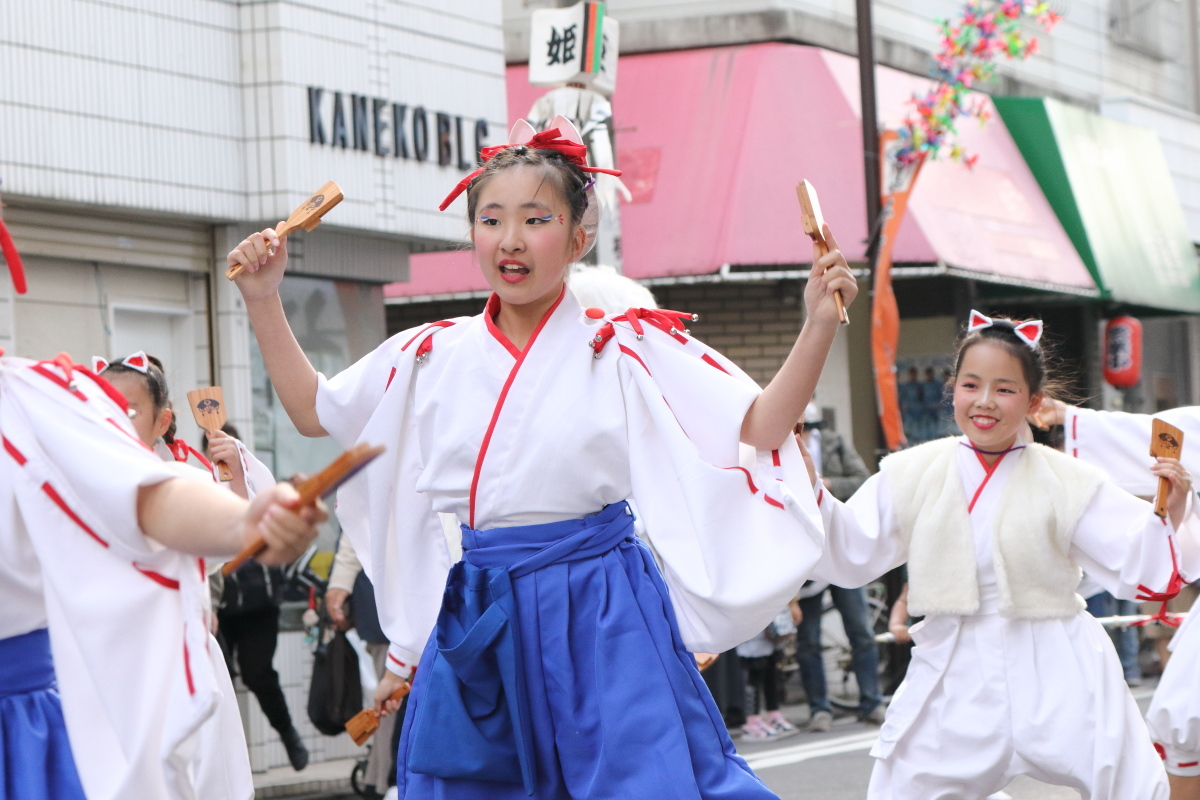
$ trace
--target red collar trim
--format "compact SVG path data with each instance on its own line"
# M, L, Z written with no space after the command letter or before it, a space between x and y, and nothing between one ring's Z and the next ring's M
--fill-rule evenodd
M559 297L543 317L531 335L524 352L516 351L516 361L509 373L494 407L493 413L479 450L475 464L469 495L469 527L475 528L476 497L482 466L501 412L512 384L518 373L526 355L530 350L551 316L561 303L565 295L565 284ZM485 309L485 319L491 320L491 312ZM488 308L493 304L489 298ZM497 297L493 293L492 298ZM504 343L508 339L502 339Z
M489 297L485 306L484 317L486 328L498 342L515 358L520 359L522 352L498 327L495 322L495 318L500 309L500 300L497 294L493 292ZM565 282L558 298L544 315L526 345L527 350L549 318L561 303L565 295L566 285Z

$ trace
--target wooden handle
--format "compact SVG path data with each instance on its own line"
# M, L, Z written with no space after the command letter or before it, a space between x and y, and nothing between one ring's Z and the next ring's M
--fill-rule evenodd
M1157 458L1169 458L1180 459L1184 441L1184 432L1160 419L1156 418L1152 420L1152 433L1150 447L1150 456ZM1154 505L1154 513L1161 518L1167 518L1167 502L1170 490L1170 482L1166 477L1160 477L1158 482Z
M218 461L216 464L219 473L219 477L222 482L230 482L233 478L233 473L227 463Z
M384 451L384 447L362 443L345 452L317 474L300 482L296 487L299 496L293 507L297 509L313 505L320 499L328 495ZM227 576L237 569L248 560L257 556L267 547L262 538L258 538L220 569L222 574Z
M1167 478L1159 477L1154 503L1154 512L1158 517L1166 519L1168 513L1167 508L1167 501L1170 489L1170 483Z
M379 728L379 714L371 707L360 712L350 719L344 727L357 746L362 746ZM399 701L409 693L411 689L410 681L406 681L390 695L385 702Z
M844 299L840 290L834 290L834 299L838 315L840 325L848 325L849 321L848 314L845 308ZM811 235L812 240L816 244L821 256L828 254L829 249L822 236L818 235Z
M226 271L225 275L228 280L234 280L244 272L244 266L241 264L237 264ZM276 235L281 238L293 232L297 227L286 223L276 230ZM275 253L275 248L272 246L268 246L268 255L272 257Z

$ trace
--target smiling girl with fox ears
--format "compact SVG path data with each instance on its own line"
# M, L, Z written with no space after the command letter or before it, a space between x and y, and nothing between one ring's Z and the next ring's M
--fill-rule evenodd
M388 452L339 493L338 514L374 584L392 672L404 676L419 662L397 759L401 798L774 797L737 755L690 652L726 651L766 625L793 596L822 552L822 524L791 429L810 398L839 323L833 292L852 302L858 288L837 248L815 260L805 294L808 317L790 356L770 385L762 390L734 364L687 334L688 313L634 308L615 316L580 306L566 283L569 267L590 248L599 216L582 142L571 124L560 116L541 134L518 122L508 144L483 150L485 166L459 184L442 208L464 190L476 259L493 293L479 316L438 321L399 334L333 379L315 373L288 327L277 292L287 259L285 238L268 229L246 238L227 259L246 268L238 281L269 372L283 405L302 434L385 444ZM461 535L444 536L435 511L456 514ZM396 686L396 677L383 681L381 696Z
M1116 487L1101 470L1025 439L1027 417L1040 409L1049 380L1039 321L993 320L973 310L967 332L960 341L953 381L954 416L964 436L940 439L892 455L845 505L825 494L821 503L827 530L827 554L814 573L836 585L859 586L907 561L910 613L927 617L910 631L916 644L906 679L895 696L872 754L877 758L867 797L877 800L981 797L1004 788L1019 773L1080 790L1085 800L1167 800L1167 780L1109 638L1075 593L1081 569L1119 598L1156 599L1177 593L1185 575L1200 576L1200 544L1191 510L1191 478L1177 460L1161 459L1148 470L1171 481L1167 520L1155 516L1151 505Z

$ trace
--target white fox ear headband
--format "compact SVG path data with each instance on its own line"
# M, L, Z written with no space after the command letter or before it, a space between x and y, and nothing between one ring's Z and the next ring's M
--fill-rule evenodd
M140 372L144 374L148 374L150 362L144 351L139 351L118 362L122 365ZM107 360L98 356L92 356L92 372L99 374L108 368L112 364Z
M578 131L572 122L562 115L558 115L551 121L548 129L539 133L524 119L518 120L511 130L506 144L482 148L481 161L485 164L500 152L510 147L523 146L533 149L553 150L559 153L586 173L602 173L618 177L622 174L620 170L613 170L588 166L586 158L587 150ZM587 205L581 223L586 235L583 255L592 249L599 223L600 209L595 195L593 178L586 186ZM462 193L467 189L470 183L484 171L483 166L462 179L438 207L443 211Z
M1009 329L1024 343L1032 349L1037 349L1043 332L1043 322L1039 320L1032 320L1021 322L1017 322L1006 320L994 320L973 309L970 313L967 333L993 327Z

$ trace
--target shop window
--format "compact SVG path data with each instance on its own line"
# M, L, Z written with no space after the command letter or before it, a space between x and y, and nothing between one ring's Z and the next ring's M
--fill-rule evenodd
M328 377L332 377L378 346L385 337L384 310L381 286L293 276L285 276L279 289L285 313L299 343L315 369ZM300 435L281 406L268 377L256 341L251 337L255 454L282 479L296 473L312 474L341 453L341 448L329 437L314 439Z
M1110 0L1110 34L1114 43L1159 60L1175 60L1181 57L1187 28L1186 23L1187 15L1183 0Z

